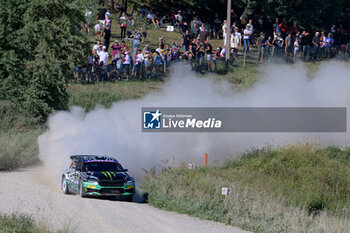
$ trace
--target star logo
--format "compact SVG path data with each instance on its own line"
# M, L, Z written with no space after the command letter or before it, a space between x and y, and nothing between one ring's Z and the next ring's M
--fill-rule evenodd
M161 113L158 108L156 111L144 111L143 114L143 128L146 129L160 129L161 127L161 119L162 113Z
M154 113L152 113L153 118L152 118L151 122L153 122L155 120L159 121L159 116L161 116L161 112L160 114L159 109L156 109L158 110Z

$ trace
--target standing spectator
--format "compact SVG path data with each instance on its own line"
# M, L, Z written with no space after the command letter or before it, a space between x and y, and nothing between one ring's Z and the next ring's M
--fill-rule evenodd
M249 27L250 35L250 43L254 45L255 45L254 34L254 30L253 23L252 19L249 19L248 23L249 24L245 25Z
M100 66L106 66L108 62L109 55L107 51L106 50L106 46L104 46L103 45L102 50L99 54L100 58L99 63Z
M215 18L213 22L214 29L213 31L213 35L214 39L219 39L219 33L221 22L221 20L219 18L219 14L217 11L215 14Z
M300 41L299 37L296 37L294 44L294 61L298 56L298 55L300 47Z
M277 37L274 38L273 43L275 45L276 49L274 51L274 55L278 56L282 56L282 51L284 44L284 39L283 39L281 31L279 33L278 31Z
M325 32L321 32L320 41L320 57L323 58L325 57L326 50L325 52L326 46L326 37L324 33Z
M201 30L199 34L200 41L201 43L208 42L209 37L209 33L207 31L204 26L204 24L201 25Z
M136 49L135 58L134 62L133 71L133 76L136 78L141 79L141 73L142 65L144 61L144 57L143 53L142 53L140 48Z
M104 3L102 2L101 1L100 8L98 10L98 21L102 28L103 29L104 29L105 21L105 15L107 11L108 10L104 7Z
M191 29L191 34L193 38L197 38L200 31L200 30L197 25L197 23L194 23L192 28Z
M288 56L291 55L293 51L292 40L292 34L290 33L288 33L287 37L285 39L285 58L286 58L290 57Z
M226 37L228 25L227 27L227 22L225 19L222 27L223 35L223 41L225 47L226 45Z
M142 39L141 43L145 43L144 42L147 36L147 33L146 28L144 31L143 27L140 27L140 31L142 34Z
M258 52L257 63L263 63L264 61L264 57L265 47L267 43L266 44L266 39L264 34L262 33L261 32L260 37L258 41Z
M243 44L242 43L242 34L240 32L238 27L236 28L235 29L235 35L237 35L239 39L239 45Z
M308 60L309 58L310 47L310 43L311 39L309 33L308 33L305 31L304 30L300 36L301 53L301 58L305 59L303 60Z
M274 47L273 42L273 41L271 37L268 37L267 41L266 39L265 52L265 58L266 62L268 60L270 56L273 56L274 52L275 45Z
M206 53L206 57L208 68L207 67L208 71L211 71L211 63L212 49L212 45L207 41L205 42L204 43L204 52Z
M123 40L126 36L126 35L127 19L125 15L125 12L122 12L122 14L120 18L120 23L121 33L121 37Z
M108 9L106 13L105 14L105 23L106 27L108 25L110 25L111 28L112 22L112 16L111 9Z
M326 57L329 58L331 57L331 49L333 46L334 40L332 34L333 33L329 33L327 38L326 39L325 44L326 42Z
M104 38L104 43L107 49L108 48L109 48L111 33L111 25L107 25L105 29L104 30L103 36Z
M135 48L139 48L139 46L141 43L141 38L142 36L140 32L136 30L133 36L134 40L133 41L133 51Z
M297 26L297 23L295 22L292 27L291 29L292 35L292 39L295 39L296 36L299 32L299 30Z
M231 46L231 53L233 57L233 58L237 58L238 61L238 47L240 44L240 40L236 32L238 29L237 27L234 32L231 33L230 48Z
M330 30L330 32L334 35L336 32L336 26L337 25L333 24Z
M95 74L96 70L97 71L99 64L100 58L98 54L97 55L97 50L93 49L92 53L93 51L93 53L91 57L91 70L92 74ZM91 81L91 77L89 75L89 81Z
M96 40L100 40L101 38L101 26L98 22L94 27L94 29L96 33Z
M278 32L280 32L279 21L278 17L277 19L276 17L275 23L273 25L273 34L274 38L277 37Z
M125 71L126 77L126 81L128 81L128 79L130 72L130 63L131 65L130 58L130 54L128 50L127 50L125 46L122 51L124 55L122 61L123 67L123 71Z
M194 63L196 61L197 55L197 50L199 49L197 45L197 39L195 38L193 38L192 43L190 45L190 49L192 60L193 62L192 61L192 66L193 68L195 64Z
M122 73L123 68L122 63L123 58L120 50L117 50L115 55L114 57L115 65L118 71L118 72Z
M182 43L183 49L184 51L188 51L189 50L189 46L191 42L191 37L188 30L187 29L184 35L183 34Z
M85 15L86 21L85 26L86 32L89 36L90 32L90 25L92 21L92 11L88 10L86 10Z
M246 25L246 29L244 29L243 34L243 38L244 46L243 53L247 53L249 50L250 43L251 33L250 26L248 25Z
M318 32L316 32L315 35L312 40L313 50L312 58L315 60L319 59L318 58L319 53L320 39L320 33Z

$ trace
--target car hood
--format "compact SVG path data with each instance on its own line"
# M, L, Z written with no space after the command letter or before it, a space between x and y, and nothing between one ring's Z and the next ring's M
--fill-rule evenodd
M130 176L127 173L123 172L115 172L107 171L99 172L93 171L95 172L87 172L87 174L88 176L97 178L101 180L125 180Z

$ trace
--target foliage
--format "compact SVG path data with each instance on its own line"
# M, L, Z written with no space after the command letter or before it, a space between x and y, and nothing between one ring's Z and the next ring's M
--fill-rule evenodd
M350 6L348 1L340 0L301 0L292 1L284 0L247 0L246 5L243 12L242 17L246 19L253 17L257 23L261 24L270 22L274 22L276 17L277 17L289 24L291 24L295 22L303 28L310 30L311 29L325 28L328 29L332 24L336 23L340 15L344 12L346 8Z
M267 28L272 30L272 24L277 17L289 24L293 24L295 22L303 28L310 30L311 29L328 29L332 24L336 23L339 17L344 11L350 7L350 2L345 0L297 0L293 1L287 0L232 0L232 8L237 16L235 20L239 21L241 16L245 23L252 17L257 27ZM195 10L198 15L203 19L210 19L214 17L216 12L218 12L221 19L226 18L227 0L200 0L196 1L188 0L177 1L167 0L157 1L159 0L154 0L149 3L156 9L160 9L169 12L178 9L184 10L188 8Z
M0 170L8 170L25 167L40 162L37 156L39 152L38 150L37 137L44 131L40 128L30 130L26 130L25 132L8 131L0 134Z
M146 31L150 28L150 24L147 22L147 18L146 17L138 16L133 18L134 22L134 24L130 26L129 30L130 29L132 31L137 30L141 30L141 26L142 27L142 31L139 31L142 33L143 31L148 32Z
M47 1L41 0L22 0L18 1L10 0L4 0L0 9L0 95L1 99L9 100L19 108L30 113L34 117L43 120L54 110L67 109L68 97L66 90L66 84L67 78L71 75L75 64L80 62L87 55L88 47L87 40L79 30L78 26L85 20L84 15L85 10L79 1L68 2L63 0L51 0Z
M199 167L193 170L181 167L164 169L159 175L149 174L141 188L148 193L149 203L157 207L237 226L253 232L346 232L349 227L350 209L350 168L348 162L349 149L341 150L335 147L319 149L309 145L302 145L298 146L289 146L275 149L269 148L248 151L241 159L229 161L220 166L203 168ZM231 187L231 195L226 198L221 195L221 187Z

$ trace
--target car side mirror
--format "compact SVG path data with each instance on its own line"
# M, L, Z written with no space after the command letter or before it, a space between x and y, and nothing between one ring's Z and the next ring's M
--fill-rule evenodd
M129 169L124 169L124 172L127 172L128 170Z

